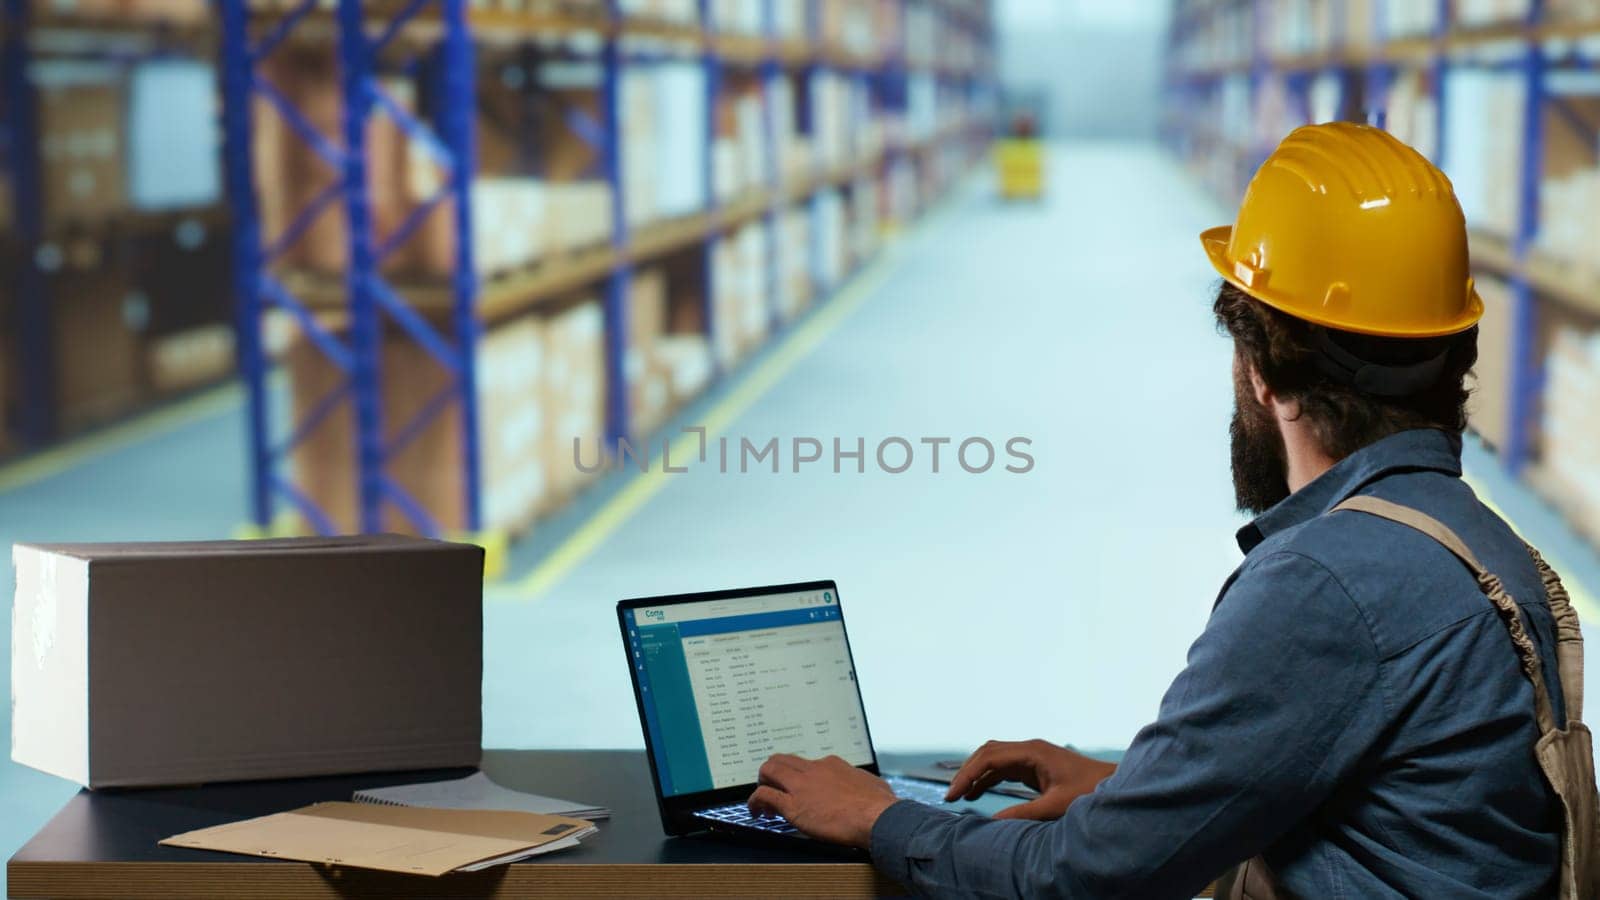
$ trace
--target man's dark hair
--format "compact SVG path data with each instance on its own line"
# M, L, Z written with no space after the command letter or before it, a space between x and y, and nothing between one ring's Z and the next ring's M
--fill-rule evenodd
M1431 428L1459 434L1467 427L1465 405L1470 393L1464 380L1477 360L1477 326L1456 335L1421 340L1372 337L1321 327L1277 311L1224 281L1213 306L1219 329L1233 338L1240 360L1254 368L1269 387L1284 399L1298 402L1303 417L1308 420L1323 451L1338 460L1389 435L1410 429ZM1329 374L1319 359L1325 353L1318 346L1329 339L1341 350L1369 363L1403 367L1443 354L1443 367L1432 383L1403 397L1384 397L1365 392Z

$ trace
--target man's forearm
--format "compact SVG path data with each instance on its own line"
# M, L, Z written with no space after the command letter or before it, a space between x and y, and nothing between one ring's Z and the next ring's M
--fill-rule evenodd
M1043 844L1044 832L1052 823L1029 821L997 821L975 816L958 815L909 801L901 801L884 812L873 828L870 848L874 864L887 876L929 897L997 897L1078 896L1069 873L1060 871L1047 853L1031 852Z

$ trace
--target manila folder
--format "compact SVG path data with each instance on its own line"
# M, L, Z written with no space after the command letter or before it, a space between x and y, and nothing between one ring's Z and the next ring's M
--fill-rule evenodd
M592 822L523 812L429 809L328 801L292 811L175 835L159 842L163 845L414 874L437 876L480 862L532 850L592 827Z

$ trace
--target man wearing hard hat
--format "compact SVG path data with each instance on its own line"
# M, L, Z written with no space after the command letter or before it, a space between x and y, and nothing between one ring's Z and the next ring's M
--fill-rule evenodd
M1465 221L1447 178L1418 153L1376 128L1340 123L1299 128L1267 159L1250 184L1235 224L1202 234L1204 249L1224 280L1214 306L1218 322L1234 342L1233 477L1239 506L1257 516L1237 534L1245 560L1227 582L1155 721L1140 732L1119 765L1099 763L1047 742L988 743L956 774L949 797L975 796L1001 780L1022 781L1041 796L988 821L896 799L879 780L841 761L776 756L764 766L752 807L780 814L814 837L867 848L881 871L921 893L939 896L1191 897L1219 876L1222 895L1237 897L1600 898L1597 804L1590 732L1582 725L1582 645L1578 622L1557 577L1460 478L1466 387L1483 307L1470 279Z

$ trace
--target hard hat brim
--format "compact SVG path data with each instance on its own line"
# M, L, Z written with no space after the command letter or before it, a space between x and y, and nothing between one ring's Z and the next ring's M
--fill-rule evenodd
M1202 232L1200 239L1212 266L1222 278L1256 300L1295 318L1338 330L1380 337L1413 338L1417 339L1447 336L1465 331L1481 320L1484 310L1483 303L1475 287L1471 288L1465 310L1456 320L1433 327L1406 328L1402 325L1385 328L1375 328L1371 324L1327 315L1306 307L1304 302L1277 295L1269 289L1247 285L1237 274L1238 264L1228 254L1233 226L1219 226Z

